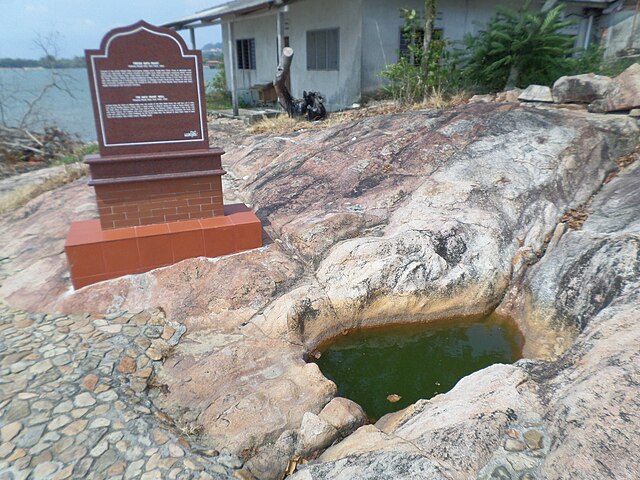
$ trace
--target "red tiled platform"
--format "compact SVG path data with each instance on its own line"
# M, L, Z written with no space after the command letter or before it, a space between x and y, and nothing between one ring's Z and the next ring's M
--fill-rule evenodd
M66 240L65 248L74 288L80 288L97 282L130 274L141 273L186 259L201 256L214 257L262 247L262 230L260 220L243 204L224 206L224 216L168 223L102 230L99 219L85 221L73 222Z

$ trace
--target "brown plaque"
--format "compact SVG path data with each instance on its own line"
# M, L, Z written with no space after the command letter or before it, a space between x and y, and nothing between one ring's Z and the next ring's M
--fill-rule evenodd
M103 156L110 155L205 149L209 147L207 127L201 52L188 49L183 39L173 30L153 26L141 21L133 25L112 30L103 38L100 50L86 50L86 58L100 152Z

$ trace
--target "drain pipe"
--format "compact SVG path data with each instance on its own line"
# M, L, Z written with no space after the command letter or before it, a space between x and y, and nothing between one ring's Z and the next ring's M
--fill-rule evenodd
M634 41L635 41L635 35L637 26L638 16L640 9L640 0L638 0L636 4L636 6L632 25L631 30L628 41L627 47L628 49L632 49Z
M594 18L594 14L592 11L589 15L587 23L587 28L585 34L583 45L584 50L588 49L590 42L591 34L593 26Z
M230 65L225 67L230 69L231 90L232 96L232 103L233 115L237 118L239 115L239 104L238 99L236 71L237 65L234 26L234 22L232 19L227 23L228 33L228 48L230 55Z
M196 41L195 32L195 28L189 28L190 34L191 45L193 50L197 49L196 48Z

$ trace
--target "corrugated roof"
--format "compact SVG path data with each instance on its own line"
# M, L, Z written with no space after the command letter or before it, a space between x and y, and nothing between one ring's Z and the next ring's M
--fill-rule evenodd
M224 4L200 11L195 14L182 19L166 23L161 26L165 27L179 29L194 26L199 23L212 23L227 15L238 14L246 14L260 9L269 7L274 4L279 4L286 3L282 0L235 0Z
M218 21L223 17L229 15L247 14L274 5L279 5L288 3L292 0L234 0L218 6L203 10L192 15L178 20L166 23L160 26L171 28L178 29L209 25ZM617 0L562 0L567 3L577 3L590 6L603 8L615 2ZM551 2L554 4L558 2Z

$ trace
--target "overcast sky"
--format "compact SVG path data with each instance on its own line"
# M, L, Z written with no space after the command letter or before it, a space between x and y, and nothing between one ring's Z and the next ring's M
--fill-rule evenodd
M153 24L159 24L185 17L204 9L227 2L229 0L0 0L0 57L38 58L42 56L42 52L34 43L38 36L45 37L58 33L58 42L59 57L70 57L84 55L84 49L97 49L102 38L110 29L131 24L141 19ZM221 27L208 27L196 30L197 46L221 41Z

